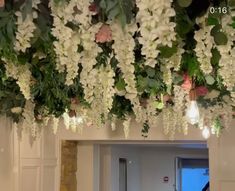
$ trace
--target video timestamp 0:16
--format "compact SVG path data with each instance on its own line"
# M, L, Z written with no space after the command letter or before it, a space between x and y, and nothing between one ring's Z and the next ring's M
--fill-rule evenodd
M230 11L229 7L225 6L223 7L211 7L209 8L209 12L212 14L226 14L230 12Z

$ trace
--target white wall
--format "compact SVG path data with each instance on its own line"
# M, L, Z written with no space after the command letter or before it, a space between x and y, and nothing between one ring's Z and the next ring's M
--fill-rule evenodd
M224 130L222 136L219 138L214 137L214 138L209 139L208 146L209 144L210 167L211 179L211 190L214 191L230 191L235 189L235 124L234 126L235 122L234 120L230 128Z
M141 191L141 172L140 170L141 166L141 162L140 153L137 147L135 148L130 148L125 145L121 146L112 146L111 149L111 174L112 186L111 191L119 191L119 158L124 158L128 160L127 163L127 190L130 191Z
M172 148L167 148L149 147L143 146L139 147L135 146L120 145L118 146L111 146L112 154L111 171L112 169L112 191L119 191L119 181L118 179L119 175L118 168L118 164L119 158L125 158L129 161L128 166L128 175L127 179L128 185L128 191L175 191L175 165L174 167L176 157L195 158L208 158L208 150L194 149ZM163 177L169 176L169 183L163 183Z
M13 189L13 146L12 142L13 142L12 130L10 121L5 118L6 117L1 117L0 120L0 190L8 191L12 191Z

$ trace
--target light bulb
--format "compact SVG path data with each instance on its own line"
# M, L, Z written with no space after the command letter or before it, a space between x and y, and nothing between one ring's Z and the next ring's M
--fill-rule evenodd
M188 122L193 125L199 122L200 115L199 114L199 109L196 101L195 100L192 100L191 99L190 104L186 111L186 117Z
M78 124L82 124L83 122L83 118L80 116L76 118L76 120Z
M202 131L202 136L206 139L208 139L210 136L210 131L208 127L206 125Z

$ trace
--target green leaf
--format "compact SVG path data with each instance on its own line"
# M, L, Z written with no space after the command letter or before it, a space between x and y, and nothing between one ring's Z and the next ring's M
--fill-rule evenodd
M159 49L161 53L161 56L165 58L169 58L174 55L177 51L177 48L174 44L172 47L164 46L160 47Z
M218 19L213 17L209 17L207 20L207 24L210 25L219 25L219 23Z
M107 7L106 2L105 0L101 0L99 4L99 5L102 9L106 9L106 5Z
M162 102L155 101L153 104L153 105L156 109L160 109L160 110L164 108L164 103Z
M216 49L212 49L211 53L212 52L211 64L214 66L218 65L219 61L221 57L220 52L215 48Z
M121 11L116 7L114 7L114 8L110 10L108 16L108 20L112 20L118 16L119 15L119 11Z
M153 78L155 76L155 72L154 68L152 68L148 67L146 70L147 73L149 77Z
M192 1L193 0L177 0L177 1L180 6L186 8L184 7L189 7L191 5Z
M106 11L110 11L111 9L115 9L115 5L116 6L118 2L116 1L110 0L106 2L108 3L107 4Z
M208 74L205 78L208 85L213 85L215 82L215 80L213 76L209 75Z
M134 8L134 4L132 0L101 0L100 5L101 8L104 9L104 10L107 15L108 20L111 20L118 19L123 29L126 26L124 25L131 23L131 21L133 17L132 9Z
M225 33L223 32L217 32L216 34L215 32L214 39L215 43L218 45L226 45L228 41L228 39Z
M123 78L119 78L118 82L116 84L116 88L120 91L124 90L125 88L125 82Z
M222 28L222 25L220 24L218 24L214 26L211 30L211 35L214 36L215 36L215 34L219 32Z

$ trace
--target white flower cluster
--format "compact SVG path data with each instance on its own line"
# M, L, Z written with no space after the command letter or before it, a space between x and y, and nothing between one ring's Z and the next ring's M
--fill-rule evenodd
M196 53L197 58L200 64L200 67L204 74L208 74L212 72L211 59L212 55L211 51L215 43L214 44L214 40L210 33L211 33L212 26L206 26L206 18L207 16L196 19L198 20L197 21L197 25L198 23L201 28L199 29L201 30L195 31L194 38L195 39L197 43L195 48L194 50Z
M175 12L172 7L172 0L160 0L156 2L155 0L137 0L136 3L139 10L137 16L137 21L140 25L140 30L141 36L138 41L143 45L142 50L142 54L146 56L146 65L154 67L156 63L155 57L156 58L161 51L157 50L160 45L172 47L172 43L176 38L176 34L174 30L176 24L170 21L171 17L175 17Z
M20 89L20 90L24 96L26 100L29 100L31 97L30 87L29 83L31 80L31 73L28 67L28 65L17 65L10 61L5 59L2 60L4 60L6 64L5 63L6 71L6 75L9 77L11 77L17 81L15 82L19 85Z
M135 42L133 38L134 33L136 30L136 26L132 24L126 26L125 30L123 31L121 27L116 23L112 23L111 25L112 35L114 41L113 48L115 53L115 57L116 57L119 63L118 62L118 67L120 68L123 75L124 80L126 84L126 92L125 97L130 100L133 106L133 110L136 116L136 119L140 121L142 112L141 113L141 109L139 101L137 95L136 82L134 72L135 69L133 64L135 60L134 53Z
M113 40L114 40L113 48L115 53L115 56L119 63L118 62L118 67L120 68L123 75L124 80L126 84L126 92L127 92L125 96L126 98L131 100L137 97L136 82L134 72L135 69L133 64L135 61L134 52L135 42L132 35L134 34L135 29L136 29L134 25L127 25L124 31L122 29L118 23L113 23L111 26Z
M34 36L33 34L37 27L33 21L35 19L38 17L36 10L38 9L38 4L40 4L40 0L37 0L32 2L32 6L33 10L32 13L26 15L26 17L24 20L22 12L18 11L14 14L17 16L17 20L16 25L17 23L16 39L15 43L14 48L16 51L20 51L25 52L27 48L30 48L31 46L30 41L33 36Z
M24 116L23 123L23 127L29 130L30 130L31 134L31 135L34 139L39 133L39 125L36 123L34 115L34 110L35 104L30 101L26 101L26 102L23 112L23 118Z
M94 25L86 29L86 27L82 28L81 29L80 34L81 39L81 43L84 49L82 53L81 54L81 58L80 63L82 64L82 68L83 68L80 75L80 81L84 88L85 100L89 102L90 103L93 99L94 90L93 87L96 83L96 79L93 75L93 68L96 63L97 63L96 58L101 51L102 51L100 47L95 43L95 35L99 29L100 28L100 24L96 25Z
M171 140L173 140L175 135L176 127L176 123L178 119L177 120L176 114L173 109L172 107L165 107L162 111L163 122L163 126L165 135L168 135Z
M163 74L163 80L167 86L171 86L172 84L172 70L177 71L179 71L181 64L182 54L184 53L184 49L182 49L183 44L181 44L178 48L176 53L169 58L166 58L162 60L163 64L161 66L161 70Z
M180 133L182 130L185 135L188 133L188 123L184 114L186 108L189 101L189 97L188 93L179 86L175 85L173 91L174 89L174 100L173 98L174 104L175 105L166 107L163 110L163 121L164 133L167 135L169 135L170 139L173 139L177 129Z
M128 119L124 120L123 125L124 134L126 139L129 137L130 129L131 117L127 117L127 118Z
M189 96L188 92L184 90L184 89L179 86L175 85L174 88L174 97L173 99L174 103L173 110L176 116L177 122L176 120L176 125L179 131L181 131L183 128L184 134L187 134L187 129L188 129L184 112L187 107L188 102L189 98ZM185 126L182 126L183 125Z
M228 103L224 103L220 105L217 105L211 106L206 109L200 109L201 116L203 116L200 126L199 125L200 129L203 129L204 126L210 127L213 133L217 134L217 136L219 136L221 132L219 131L222 129L217 129L214 124L215 124L215 122L219 117L222 127L224 128L228 128L231 124L233 117L233 109L230 102L231 102L230 97Z
M230 26L228 25L232 23L232 19L231 16L227 15L223 17L222 22L222 27L228 38L228 42L226 45L222 45L218 46L217 47L220 53L221 57L219 64L220 67L219 72L223 80L223 84L226 86L229 91L232 91L235 85L235 80L234 76L235 70L234 64L235 66L235 46L234 48L233 43L235 40L235 30Z
M90 74L93 76L93 93L91 102L91 108L88 112L88 116L90 120L91 121L98 127L99 127L103 126L103 123L108 119L108 115L110 111L112 108L113 102L113 98L115 93L114 84L114 78L115 74L113 70L109 64L105 67L102 66L98 69L93 69Z
M54 116L52 118L53 125L52 123L52 129L54 134L56 134L58 130L59 124L59 118L58 118Z
M75 1L71 1L68 3L60 3L59 5L55 4L53 0L52 0L50 4L51 5L53 20L54 18L52 33L57 39L54 43L55 52L57 56L57 69L59 72L63 72L66 70L67 74L66 79L66 83L67 85L71 85L73 83L73 79L78 75L78 71L79 67L78 64L80 60L81 55L78 52L78 46L80 43L80 36L78 32L79 31L73 30L67 26L65 25L69 22L73 20L74 9L75 5Z

